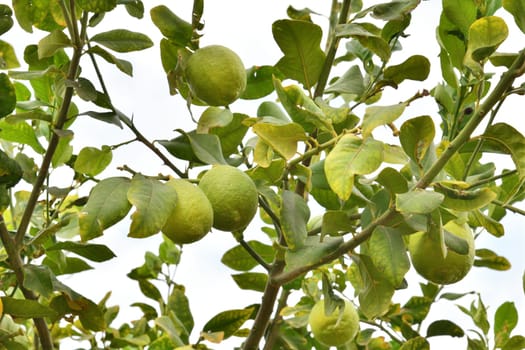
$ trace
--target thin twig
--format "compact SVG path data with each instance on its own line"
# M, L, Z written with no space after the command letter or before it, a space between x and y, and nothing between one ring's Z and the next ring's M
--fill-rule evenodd
M266 271L270 271L271 267L251 246L243 239L242 238L238 240L239 244L249 253L251 257L255 259Z

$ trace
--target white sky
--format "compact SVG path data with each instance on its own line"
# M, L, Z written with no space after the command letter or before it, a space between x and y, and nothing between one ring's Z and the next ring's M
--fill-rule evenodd
M165 3L173 12L188 20L191 12L192 0L168 1L145 1L146 17L139 21L126 15L123 8L112 15L113 20L106 20L90 34L108 29L123 28L147 33L155 43L154 47L143 52L115 55L134 62L134 78L129 78L112 66L101 64L114 105L130 116L134 114L136 126L150 139L165 139L174 137L173 128L194 129L182 98L168 94L165 76L160 62L159 47L160 34L149 19L149 8ZM320 13L328 14L331 1L235 0L205 1L204 21L206 26L200 45L217 44L228 46L239 54L246 66L275 64L282 55L274 42L271 32L271 22L286 17L286 8L290 4L298 8L308 7ZM191 340L195 343L199 331L209 318L222 310L240 308L260 302L260 293L239 290L229 275L234 272L219 263L223 253L237 244L229 233L214 231L201 241L185 247L181 263L176 274L176 281L186 286L195 322ZM66 283L97 302L110 289L113 293L108 305L121 304L121 314L114 326L141 315L140 310L126 306L140 298L138 284L125 276L132 268L142 265L145 250L156 252L161 239L158 235L142 240L125 238L129 222L123 222L108 230L103 238L95 241L108 245L119 257L98 266L96 270L65 278ZM522 231L523 217L509 213L504 222L507 229L505 238L496 239L484 232L478 242L478 247L487 247L509 258L513 266L510 271L502 272L476 268L462 281L445 289L451 292L479 291L482 295L489 308L490 322L498 305L507 300L515 301L518 310L525 310L524 294L521 288L521 276L525 268L523 253L525 246L525 236ZM435 30L439 16L439 0L423 1L413 14L412 24L408 32L410 39L402 41L405 50L394 55L391 63L399 63L412 54L423 54L433 61L431 77L426 82L403 84L400 90L387 89L381 104L389 104L404 100L423 88L430 90L440 76L439 66L436 62L438 50L435 40ZM81 147L116 143L131 138L130 132L108 125L85 120L74 124L76 153ZM150 174L169 171L145 148L138 144L116 150L113 167L125 164L134 169ZM474 327L451 302L439 302L431 311L430 320L452 317L465 329ZM408 109L405 118L426 114L437 116L437 108L431 98L419 100ZM455 349L466 348L466 339L441 338L431 340L432 346L451 346ZM254 114L259 102L239 101L231 105L232 111ZM17 49L18 58L22 58L22 46L36 41L36 37L22 34ZM245 234L247 239L266 239L254 223ZM241 343L240 339L234 338L212 348L219 349L231 349ZM502 114L504 119L514 120L524 117L511 115L511 111L523 111L510 105ZM413 288L395 295L394 301L404 303L412 292ZM409 282L415 289L421 280L415 273L409 272ZM507 51L517 51L522 47L515 42L503 44ZM525 332L525 314L514 334ZM327 24L326 18L314 17L315 22L323 26ZM87 59L84 63L84 76L90 76ZM2 38L16 45L10 33ZM112 168L106 175L124 175ZM462 305L469 306L471 298L460 299ZM512 21L508 21L509 27L515 27ZM372 3L365 0L365 7Z

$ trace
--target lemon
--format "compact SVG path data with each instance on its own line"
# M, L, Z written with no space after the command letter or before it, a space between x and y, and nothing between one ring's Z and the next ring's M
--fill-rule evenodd
M190 87L191 92L199 99L212 106L227 106L239 98L246 88L246 72L243 63L238 55L228 48L218 45L211 45L196 50L188 59L185 71L186 78Z
M429 281L439 284L450 284L458 282L465 277L473 265L475 253L475 244L473 235L470 227L466 224L459 224L454 221L450 221L443 226L445 230L467 241L469 247L468 254L462 255L448 249L445 259L442 255L439 243L429 238L425 232L419 232L409 236L409 241L408 248L414 268L420 275Z
M341 311L338 306L330 315L326 315L325 310L324 300L318 300L312 309L309 316L308 322L315 338L321 343L327 346L341 346L347 343L355 337L359 329L359 316L354 306L349 301L345 300L345 306L340 316Z
M173 186L177 194L176 205L161 231L174 242L178 244L190 243L195 242L203 238L211 229L213 221L213 211L210 202L200 188L186 180L180 179L173 179L168 182L169 185Z
M243 229L249 224L257 212L258 204L258 193L255 185L251 178L241 170L235 167L227 165L215 165L203 175L199 182L199 186L208 198L213 208L213 227L223 231L235 231Z

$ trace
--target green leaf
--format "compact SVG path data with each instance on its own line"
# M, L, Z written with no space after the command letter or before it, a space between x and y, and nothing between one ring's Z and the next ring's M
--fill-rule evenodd
M92 189L87 203L79 214L79 232L83 242L102 235L103 230L115 224L124 218L132 207L127 198L127 193L130 186L130 179L123 177L111 177L101 181Z
M155 324L167 334L170 340L175 346L176 349L184 345L184 343L180 337L180 332L178 328L175 324L173 319L168 316L161 316L155 319ZM170 348L172 349L175 347L173 346Z
M518 312L515 306L514 302L507 301L501 304L496 311L494 317L494 331L495 347L502 347L508 343L511 334L513 330L517 325L518 321Z
M388 43L381 36L381 29L370 23L350 23L337 26L336 29L336 37L351 37L357 39L361 45L376 54L384 62L388 61L391 55L391 49Z
M133 0L133 1L125 3L125 7L128 13L129 14L133 17L137 18L138 19L142 19L144 14L144 6L142 0Z
M244 290L252 290L260 292L264 292L266 284L268 280L268 275L265 273L249 272L244 273L236 274L231 275L238 287Z
M442 336L463 337L465 334L461 327L449 320L438 320L433 322L428 326L427 331L427 337L438 336Z
M476 249L476 258L474 261L474 265L480 267L486 267L494 270L503 271L510 270L511 266L510 262L504 257L497 254L491 250L486 248L481 249Z
M183 324L185 332L185 338L189 337L194 326L194 322L193 317L191 312L188 298L185 294L184 287L177 284L168 298L168 307L175 315L179 321Z
M50 297L54 290L53 285L53 277L51 270L46 266L26 265L23 267L24 275L24 287L28 289L36 292L46 297Z
M383 3L376 5L372 6L372 16L385 21L398 20L402 19L416 8L420 1L418 0L404 0L402 1L392 1L388 3Z
M0 73L0 119L8 115L13 111L16 106L16 98L15 89L9 78L7 74L3 73ZM2 137L1 128L0 130L0 137Z
M338 247L344 240L340 237L325 237L321 240L316 236L310 236L306 238L303 246L299 249L286 251L285 259L286 263L286 269L291 270L295 268L307 266L314 264L321 258L337 249Z
M64 164L70 160L73 152L73 147L71 146L71 142L74 136L73 132L69 130L65 130L59 133L59 142L56 149L55 153L53 154L52 163L53 167L57 167Z
M307 136L302 126L296 123L280 124L273 124L261 122L254 124L251 130L256 134L268 145L275 151L288 161L291 158L296 155L298 142L307 140Z
M21 167L18 162L10 158L7 154L0 150L0 185L2 185L6 188L10 188L14 186L19 182L23 175L23 171Z
M101 244L92 244L80 243L69 241L65 241L63 242L59 242L45 249L49 251L65 250L76 254L86 258L92 261L99 262L103 262L111 259L117 256L106 246Z
M410 119L403 123L400 129L400 142L405 152L416 164L420 165L435 136L435 132L434 123L431 117L427 116L422 116Z
M55 30L40 40L38 44L38 56L40 59L53 56L57 51L62 49L68 47L72 46L71 42L68 36L60 30Z
M209 129L217 127L224 127L228 125L233 119L233 114L230 109L221 107L210 106L204 110L199 119L197 129L197 133L208 133Z
M266 96L273 92L274 88L273 81L273 76L277 76L281 74L275 67L271 66L254 66L246 70L247 76L247 84L245 89L241 96L241 99L258 99Z
M482 208L491 203L495 199L497 198L497 194L488 188L483 188L476 190L465 190L452 187L456 184L461 182L452 182L448 181L446 182L439 182L434 184L434 189L438 192L444 195L443 205L444 207L459 211L469 211Z
M210 131L210 133L219 137L222 153L225 158L237 152L241 143L249 128L249 127L242 123L247 117L246 115L238 113L234 113L232 121L226 127L215 128Z
M481 70L480 66L484 60L494 53L499 46L508 37L508 29L506 23L502 18L495 16L487 16L477 20L470 26L467 49L465 57L465 65L472 69L476 72Z
M399 349L400 350L430 350L430 345L427 340L423 337L419 336L420 337L415 337L410 339L403 344Z
M419 55L415 55L410 57L401 64L387 67L384 72L384 78L388 80L392 80L395 84L399 84L406 79L418 81L424 81L428 77L430 70L430 62L425 56Z
M143 238L158 233L175 207L177 195L176 190L168 183L163 183L157 180L145 177L137 173L132 180L127 195L129 202L135 206L136 210L131 216L131 221L130 230L128 236L135 238Z
M304 199L293 191L285 190L282 194L282 204L280 212L280 216L283 233L288 247L292 250L296 250L302 248L303 245L308 234L307 231L307 225L310 215L310 210Z
M384 106L371 106L366 109L365 113L361 127L362 128L363 138L366 138L371 135L372 131L377 127L382 125L386 125L393 122L402 115L406 107L406 104L402 103L396 105Z
M180 260L181 252L179 248L178 248L173 241L166 237L165 236L163 242L159 246L159 252L158 256L165 264L175 265L179 264Z
M223 254L221 261L223 264L237 271L249 271L258 265L258 263L246 250L241 244L230 249ZM268 264L272 262L274 258L275 252L272 246L266 245L258 241L253 240L246 242L251 249L252 249Z
M5 139L3 140L29 145L36 153L43 154L45 150L40 143L37 138L33 129L29 124L24 121L17 121L11 118L12 117L8 117L0 120L0 139Z
M385 167L379 174L376 179L376 181L387 189L393 194L404 193L408 191L408 184L406 178L393 168L389 167Z
M142 279L137 282L139 282L139 286L141 291L144 296L160 303L162 300L162 296L160 292L157 287L146 279Z
M143 50L153 46L153 43L149 37L143 34L123 29L116 29L96 34L91 39L92 42L96 42L112 50L119 52L127 52Z
M375 229L370 238L363 246L362 254L370 256L372 262L377 269L381 271L385 279L392 285L397 287L401 285L406 274L411 267L406 250L402 235L396 229L380 226Z
M383 144L371 138L364 140L354 135L346 134L338 141L336 145L328 155L326 159L324 168L328 182L331 188L342 200L346 200L350 197L353 187L353 179L354 175L362 175L371 173L379 168L383 160Z
M520 335L515 335L517 336L512 336L507 343L503 346L502 350L518 350L525 349L525 337Z
M254 311L252 306L250 308L230 310L221 312L208 321L203 327L203 331L208 333L221 332L224 334L223 339L229 338L231 336L250 318Z
M429 191L418 189L411 191L406 193L402 193L396 194L396 207L400 212L405 213L425 214L430 213L437 209L443 201L445 195L433 191Z
M501 151L510 155L516 166L520 179L525 179L525 137L516 129L510 125L503 123L497 123L488 127L485 133L481 137L486 140L496 144Z
M8 43L2 40L0 40L0 66L4 69L11 69L20 67L20 64L16 56L16 54L14 48Z
M474 210L469 212L469 223L474 227L481 226L489 233L496 237L502 237L505 232L505 227L498 221L484 214L479 210Z
M121 71L129 76L133 76L133 67L130 62L116 57L101 47L95 44L89 51L90 52L97 55L102 58L109 63L113 64Z
M359 293L359 299L360 311L369 319L373 319L378 316L382 315L387 312L390 306L392 297L395 291L395 287L391 284L375 266L369 257L365 255L356 256L357 263L363 284L363 288Z
M163 35L179 46L184 47L190 44L193 33L193 29L191 24L183 20L175 14L167 7L163 5L154 7L150 11L150 15L153 22Z
M56 313L53 309L38 302L33 300L20 299L16 299L11 297L0 297L3 305L3 312L10 315L15 318L24 318L26 319L33 318L52 317L56 315Z
M333 93L354 95L360 98L366 89L363 76L358 65L354 65L348 70L331 85L325 90L328 93Z
M503 8L510 13L513 17L515 22L521 31L525 33L525 2L522 0L503 0L502 3Z
M321 235L332 234L330 235L338 236L341 232L345 233L350 232L355 228L355 219L351 220L349 212L341 210L326 210L322 217Z
M275 21L272 26L273 37L280 48L284 55L275 66L287 77L302 83L305 89L309 89L316 84L322 69L325 58L325 54L320 47L322 36L322 31L320 27L311 22L296 20L289 20L288 19Z
M103 147L99 149L92 147L84 147L79 153L76 159L74 164L74 168L77 172L86 174L91 176L95 176L99 174L111 163L112 157L112 152L110 147L106 146L101 146Z
M96 332L104 330L107 326L104 318L104 314L99 306L92 301L83 297L77 301L82 307L78 313L79 319L83 327Z
M460 1L454 0L443 0L443 13L446 17L450 23L457 27L466 38L470 27L472 23L476 20L478 8L476 4L475 0L464 0Z
M333 133L332 121L325 116L321 108L309 97L305 93L299 86L295 85L284 87L278 79L274 79L274 84L276 92L281 103L284 108L293 121L299 124L308 132L312 132L316 127Z

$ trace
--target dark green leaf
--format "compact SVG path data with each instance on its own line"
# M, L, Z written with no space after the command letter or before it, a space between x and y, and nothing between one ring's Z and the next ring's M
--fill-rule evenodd
M325 90L328 93L333 93L354 95L360 97L365 91L364 78L358 65L354 65Z
M96 262L103 262L111 259L117 256L106 246L101 244L91 244L72 242L68 241L57 243L47 248L48 251L63 250L69 251Z
M51 270L45 266L27 265L23 267L25 279L24 277L24 287L30 290L32 290L46 297L50 297L50 296L53 291L53 277Z
M501 271L505 271L511 269L511 264L505 257L497 255L497 254L489 249L483 248L485 249L476 249L476 258L474 261L474 265L480 267L485 267L496 270Z
M129 14L134 17L139 19L143 18L144 12L144 6L142 1L140 0L133 0L125 3L125 7L128 13Z
M156 286L147 280L146 279L142 279L138 281L140 289L143 295L155 301L160 302L162 301L162 296L160 292Z
M154 7L150 11L151 19L164 36L171 40L177 45L183 47L188 45L192 39L193 29L191 24L183 20L175 14L167 7L163 5Z
M127 52L143 50L154 45L149 37L143 34L123 29L116 29L94 35L91 39L91 41L96 42L112 50L119 52Z
M155 318L158 316L157 312L155 308L147 304L141 303L134 303L130 305L136 307L140 308L146 318L146 319L150 320Z
M83 297L77 302L82 305L82 310L78 311L79 319L83 327L93 331L101 331L105 329L106 325L103 312L99 306L92 301Z
M185 294L184 287L179 285L177 285L173 290L168 299L168 306L170 310L174 312L178 320L183 324L186 338L189 337L194 326L194 322L190 307L188 298Z
M20 299L16 299L11 297L1 297L2 302L3 306L3 312L12 316L16 318L25 318L27 319L32 318L53 317L56 313L53 309L38 302L33 300Z
M520 132L510 125L503 123L497 123L488 127L485 133L481 137L486 140L493 142L499 146L499 150L510 155L514 162L518 171L520 179L525 178L525 137Z
M130 62L116 57L101 47L96 45L90 49L89 52L93 53L101 57L109 63L113 64L120 70L124 73L130 76L133 76L133 67Z
M284 191L282 195L282 205L280 213L281 222L284 236L288 246L292 250L297 250L303 247L307 235L307 225L310 215L310 211L308 206L302 197L292 191Z
M279 75L279 72L272 66L254 66L246 70L247 76L247 84L246 88L241 96L242 99L258 99L266 96L270 94L274 90L273 79L273 75Z
M512 336L507 343L503 346L502 350L518 350L525 349L525 337L520 335L515 335L517 336Z
M410 57L402 63L398 65L392 66L387 67L384 72L384 78L393 81L397 84L399 84L406 79L419 81L423 81L427 78L430 71L430 61L424 56L419 55L415 55Z
M8 157L7 154L0 150L0 185L7 187L5 188L10 188L14 186L19 182L23 175L23 171L18 162Z
M324 237L322 241L316 236L308 236L302 248L295 250L287 250L285 257L287 269L292 269L312 265L319 261L319 259L337 249L338 247L344 240L340 237Z
M237 285L242 289L247 290L252 290L260 292L264 291L268 279L268 275L264 273L250 272L238 274L233 274L232 277Z
M322 37L322 29L314 23L297 20L278 20L272 24L272 30L274 38L284 55L275 66L288 78L293 79L303 84L306 89L309 89L317 83L325 58L324 52L321 50L320 45Z
M86 115L98 120L111 124L113 124L121 128L122 129L123 127L118 115L113 112L101 112L90 111L79 114L81 115Z
M438 320L433 322L428 326L427 331L427 337L438 336L443 336L445 335L455 337L463 337L465 334L463 330L457 325L453 322L449 320Z
M223 339L229 338L231 336L250 318L253 312L253 308L248 308L244 309L230 310L221 312L208 321L203 327L203 331L211 333L214 332L223 332Z
M3 73L0 73L0 119L11 113L14 109L16 105L16 98L15 89L9 78L7 74ZM0 137L2 137L1 133Z

